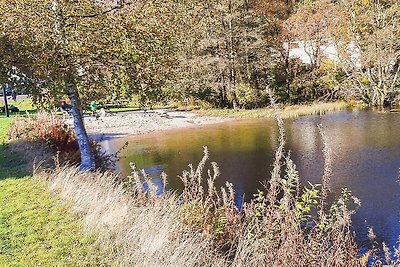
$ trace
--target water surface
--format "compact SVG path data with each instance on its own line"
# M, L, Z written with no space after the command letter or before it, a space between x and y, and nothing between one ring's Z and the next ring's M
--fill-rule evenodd
M365 243L367 239L366 234L368 225L373 227L379 241L383 241L390 246L396 245L400 231L400 186L397 182L400 164L400 114L392 113L380 113L369 111L355 111L351 112L341 112L320 116L308 116L285 121L286 138L288 143L286 149L291 151L293 159L297 165L302 182L320 183L324 164L322 152L323 145L318 130L318 124L322 124L334 154L333 173L331 181L333 195L338 195L343 187L347 187L360 199L362 204L353 217L353 226L359 243ZM157 181L162 170L168 174L170 188L179 190L183 185L177 177L190 163L197 164L203 156L203 146L209 146L210 160L219 163L221 174L217 185L223 185L226 181L233 182L238 196L244 194L246 198L250 198L270 175L271 168L278 137L278 130L274 121L269 119L260 119L227 123L190 129L182 129L142 136L113 140L113 146L121 146L124 142L129 141L129 146L123 153L124 158L121 162L121 168L125 174L129 174L129 162L135 162L139 168L145 169Z

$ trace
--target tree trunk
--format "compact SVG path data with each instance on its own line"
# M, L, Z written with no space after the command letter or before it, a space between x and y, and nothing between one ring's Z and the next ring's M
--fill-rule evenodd
M95 171L95 160L94 155L92 151L90 143L84 124L81 111L79 106L80 100L79 95L77 91L75 80L73 76L69 75L65 80L65 84L71 104L72 108L71 110L73 115L74 123L74 130L76 134L80 152L81 159L80 168L81 171Z
M235 53L234 46L233 25L233 11L232 2L233 1L229 0L228 5L229 16L228 23L228 29L229 37L228 41L229 47L229 91L231 95L233 108L236 109L239 107L239 102L237 96L236 89L237 91L236 84L236 70Z

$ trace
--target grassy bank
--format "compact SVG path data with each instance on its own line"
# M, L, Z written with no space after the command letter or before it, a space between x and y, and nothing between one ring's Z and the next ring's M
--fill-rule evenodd
M36 107L33 106L32 100L29 98L27 99L14 101L10 100L9 99L8 104L9 106L13 105L19 108L20 112L18 114L24 116L28 111L30 114L35 113L38 111ZM114 107L108 108L106 107L107 112L117 113L124 112L132 111L136 111L140 109L138 105L132 102L131 102L126 105L127 106L119 107ZM86 110L85 109L84 114L91 114L91 110ZM5 113L0 112L0 117L5 117ZM57 111L58 116L63 114L61 111ZM16 113L10 113L11 117L12 116L16 115ZM5 105L3 101L0 105L1 106ZM103 106L99 105L98 110L98 112L101 107Z
M309 115L320 115L325 114L331 112L340 111L348 109L351 105L345 102L334 102L332 103L316 103L308 105L293 105L282 107L281 112L282 118L296 118L300 116ZM245 110L243 109L236 110L230 109L209 109L199 110L198 112L204 115L213 116L227 117L234 118L272 118L276 115L272 108L262 108L260 109Z
M96 238L84 233L82 221L68 210L68 206L49 193L45 184L35 180L24 170L24 161L17 155L11 153L5 140L5 134L11 119L2 117L0 121L0 238L0 266L105 266L110 265L110 260L100 252L95 244Z
M83 233L81 221L70 213L67 206L63 205L56 199L50 197L46 190L46 186L35 181L28 177L17 179L13 178L0 181L0 266L98 266L107 263L107 259L94 247L95 238Z

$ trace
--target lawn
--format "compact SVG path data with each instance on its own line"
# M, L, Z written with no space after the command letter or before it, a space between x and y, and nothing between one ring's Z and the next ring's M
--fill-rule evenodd
M5 139L5 133L10 122L10 118L0 117L0 266L107 266L112 265L109 260L98 248L95 244L95 236L84 233L82 222L78 217L70 212L67 206L54 196L49 194L45 184L31 178L24 168L24 161L17 155L10 155L9 149Z
M37 111L37 109L32 105L32 101L29 97L28 99L14 101L10 100L8 102L9 108L12 105L16 106L20 110L19 115L25 115L27 111L28 112L31 113L36 113ZM5 114L6 113L0 112L0 118L6 117ZM9 112L11 117L16 115L16 113ZM0 102L0 107L2 107L4 106L4 102ZM2 125L6 125L2 122L0 122L0 128ZM0 129L1 132L1 128Z
M31 115L37 112L37 108L32 105L32 101L29 97L28 99L14 101L10 100L9 99L8 104L9 106L13 105L19 108L20 112L17 114L24 117L28 111ZM140 109L137 104L130 102L132 103L128 103L126 106L120 107L114 107L106 108L107 112L117 113L122 112L135 111ZM84 114L91 114L91 112L88 108L87 110L84 110ZM4 118L5 117L5 113L0 112L0 118ZM59 115L60 115L64 114L60 111L55 112ZM10 113L11 118L12 117L16 115L16 113ZM0 107L4 106L4 102L0 102ZM99 111L102 106L103 105L99 105L97 112L99 112ZM2 124L2 122L0 122L0 124ZM1 132L1 128L0 129Z

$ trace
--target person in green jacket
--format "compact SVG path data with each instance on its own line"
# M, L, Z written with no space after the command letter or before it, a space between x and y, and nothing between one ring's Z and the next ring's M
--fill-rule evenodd
M92 101L89 106L93 116L96 116L97 105L95 101Z

